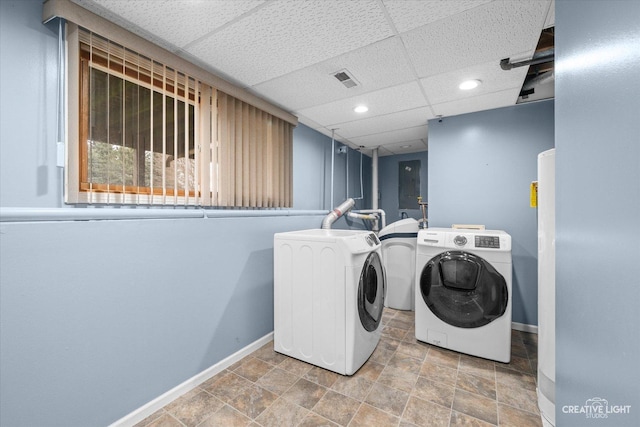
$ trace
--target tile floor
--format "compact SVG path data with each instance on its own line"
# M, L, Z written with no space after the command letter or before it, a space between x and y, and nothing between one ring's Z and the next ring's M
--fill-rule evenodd
M537 335L512 330L512 358L509 364L494 362L446 350L415 341L413 312L385 309L383 316L383 336L372 356L354 376L346 377L274 352L271 342L174 401L136 425L136 427L289 426L510 426L520 427L541 426L536 393Z

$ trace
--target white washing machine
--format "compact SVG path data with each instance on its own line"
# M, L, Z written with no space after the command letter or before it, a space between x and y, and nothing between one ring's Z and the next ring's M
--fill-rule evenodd
M471 355L506 363L510 362L512 306L512 274L511 237L505 231L435 228L418 231L416 257L415 332L417 340Z
M352 375L368 360L379 342L382 328L381 323L385 291L385 274L381 259L381 244L374 233L360 230L313 229L274 234L274 347L275 351L344 375Z
M418 229L418 221L412 218L407 218L388 225L377 234L382 246L382 255L387 281L385 300L385 307L401 310L414 310L415 292L414 288L415 280L415 262L416 244Z

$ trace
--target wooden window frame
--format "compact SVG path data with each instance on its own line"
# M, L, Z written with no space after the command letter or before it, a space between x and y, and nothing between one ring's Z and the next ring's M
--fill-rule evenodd
M194 79L194 94L189 96L195 103L195 150L199 155L195 163L197 171L197 187L187 191L120 185L114 188L107 185L92 185L90 189L80 183L86 182L85 145L79 141L87 141L86 129L83 123L87 123L86 110L88 99L82 96L82 86L87 77L87 64L83 65L80 48L80 27L69 21L66 26L67 58L67 148L65 182L65 202L72 204L161 205L261 208L292 207L292 131L297 122L295 117L283 112L268 104L268 108L263 111L264 101L254 102L253 96L247 96L234 87L227 87L228 92L181 70L184 75ZM226 110L219 108L220 99L234 104L234 120L229 122L231 115L224 121L220 117ZM129 79L126 69L113 72ZM193 70L194 65L180 59L188 69ZM172 63L163 65L172 68L176 66Z

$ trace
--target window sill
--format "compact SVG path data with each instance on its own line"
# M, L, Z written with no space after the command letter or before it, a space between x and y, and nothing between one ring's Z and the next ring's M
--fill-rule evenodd
M0 222L28 222L51 221L85 221L118 220L165 219L221 218L240 217L309 216L316 215L320 216L328 214L328 210L302 210L280 209L236 209L164 208L129 207L85 207L63 208L22 208L2 207L0 211Z

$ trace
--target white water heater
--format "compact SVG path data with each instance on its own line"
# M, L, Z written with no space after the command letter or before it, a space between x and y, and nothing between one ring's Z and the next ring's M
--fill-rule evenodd
M538 403L541 415L543 426L555 426L555 149L551 149L538 154L538 300L538 369L537 373L538 385Z

